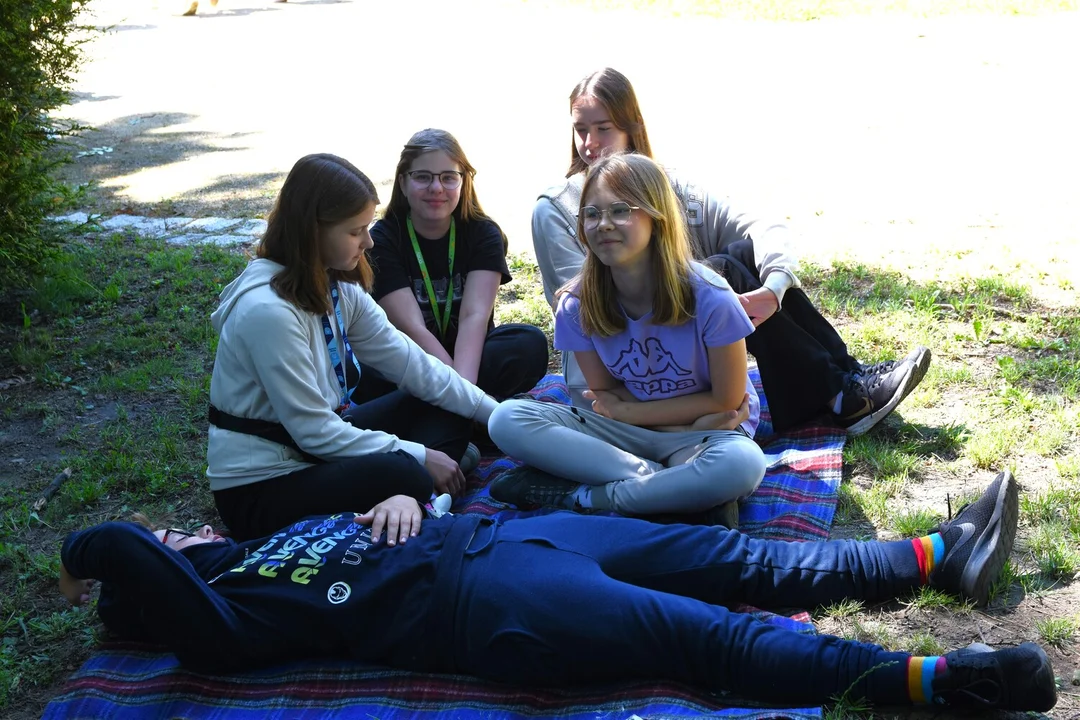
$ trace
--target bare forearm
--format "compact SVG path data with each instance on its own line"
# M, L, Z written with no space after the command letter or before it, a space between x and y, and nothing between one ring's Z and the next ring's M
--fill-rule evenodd
M405 330L406 334L427 353L435 357L447 365L453 367L453 359L440 342L426 327L411 327Z
M689 426L703 416L734 409L734 407L721 407L710 391L651 401L623 401L613 408L613 418L631 425L646 427Z
M453 367L463 378L474 384L477 382L480 362L487 333L487 318L474 315L461 318L454 350Z

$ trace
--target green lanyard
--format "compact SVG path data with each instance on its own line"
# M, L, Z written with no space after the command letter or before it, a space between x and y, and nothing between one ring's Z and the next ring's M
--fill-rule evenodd
M420 249L411 219L407 217L407 229L423 278L428 295L434 319L440 333L440 337L444 339L449 325L453 300L453 278L456 243L456 226L453 216L451 220L449 242L448 262L449 270L444 315L440 315L436 297L421 249Z

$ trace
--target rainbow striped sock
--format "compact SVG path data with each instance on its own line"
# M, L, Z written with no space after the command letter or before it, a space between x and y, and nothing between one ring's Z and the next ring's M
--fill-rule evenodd
M945 552L945 545L941 533L934 533L928 536L916 538L911 541L914 549L919 568L921 584L928 584L930 575L936 566L943 560Z
M933 700L932 682L935 677L946 670L946 659L940 656L925 657L913 656L908 659L907 672L907 686L909 699L915 704L929 704Z

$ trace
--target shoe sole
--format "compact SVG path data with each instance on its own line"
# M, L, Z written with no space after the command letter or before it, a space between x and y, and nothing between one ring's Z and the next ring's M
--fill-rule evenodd
M901 398L901 402L919 385L926 374L931 363L932 355L930 349L924 346L920 346L913 352L916 356L912 361L915 367L911 377L905 385L905 389Z
M867 432L891 413L913 387L912 379L917 369L914 364L909 364L909 370L907 375L894 393L887 404L869 415L848 427L846 430L848 435L860 435Z
M1056 705L1057 697L1057 686L1052 665L1045 651L1037 643L1027 642L1022 644L1017 648L1027 648L1038 656L1039 667L1033 674L1032 687L1047 690L1044 696L1037 698L1025 697L1026 702L1010 703L1006 709L1011 709L1027 711L1048 712ZM1026 705L1023 708L1013 706Z
M1005 476L998 489L994 510L989 523L978 538L961 576L960 589L963 595L973 600L979 608L987 604L992 580L1001 572L1012 550L1018 519L1018 486L1010 471L1005 470L998 477Z

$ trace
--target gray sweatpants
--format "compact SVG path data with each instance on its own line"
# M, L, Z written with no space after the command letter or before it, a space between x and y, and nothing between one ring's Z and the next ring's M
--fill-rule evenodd
M618 422L582 408L527 400L507 400L499 405L489 419L489 433L493 441L507 454L537 468L572 481L593 486L592 506L629 515L699 512L750 494L758 487L765 473L765 458L759 446L742 431L661 432Z

